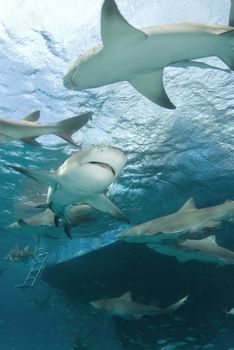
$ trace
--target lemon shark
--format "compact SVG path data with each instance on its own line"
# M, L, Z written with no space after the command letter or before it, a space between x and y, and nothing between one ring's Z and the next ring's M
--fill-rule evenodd
M25 229L26 227L30 228L49 227L55 227L55 216L51 209L47 208L46 210L42 212L25 218L21 218L7 226L7 228L17 230L21 228ZM84 204L79 204L71 207L67 214L72 227L76 227L80 224L92 221L91 214L92 210L91 206ZM63 224L61 218L58 223L58 226L61 226Z
M151 249L162 254L173 256L180 262L186 262L190 260L194 260L204 262L208 262L215 263L219 265L223 265L234 264L234 252L226 248L219 246L216 242L215 236L212 235L207 237L200 240L188 239L182 240L178 242L173 242L157 244L150 243L146 245Z
M45 125L39 124L38 121L40 117L40 111L35 111L27 116L21 120L15 120L0 118L0 141L8 141L13 139L20 140L25 143L35 145L40 145L36 138L43 135L53 134L58 136L76 146L77 145L72 138L71 135L81 128L90 120L92 116L92 112L88 112L68 119L63 120L59 122Z
M6 260L10 260L10 262L19 262L28 263L30 259L36 260L35 258L35 254L34 252L30 252L29 247L29 245L28 245L21 249L16 245L14 249L10 250L4 258Z
M182 62L182 67L185 61L213 56L219 57L224 62L233 70L234 68L234 28L229 26L212 24L206 24L189 22L156 26L140 29L135 28L127 22L120 12L114 0L105 0L102 7L101 16L101 35L103 44L93 48L80 56L71 66L63 78L64 86L73 90L80 90L98 87L122 81L128 81L134 88L148 99L162 107L174 110L175 106L170 100L164 88L163 81L163 71L164 67L177 62Z
M222 204L215 206L197 209L193 198L190 198L177 212L134 226L120 234L120 238L132 242L150 243L159 242L166 239L178 239L182 236L197 235L203 230L208 230L217 228L221 225L223 221L233 219L234 215L234 201L230 200L227 200Z
M89 149L84 149L78 152L73 153L54 173L32 170L14 166L11 166L11 168L28 176L49 186L47 197L47 203L42 207L47 207L51 209L55 215L55 223L57 227L60 217L64 223L65 233L71 238L70 230L72 225L68 213L72 205L81 204L87 204L100 211L108 214L118 219L128 221L126 216L105 194L112 183L115 182L127 159L125 154L119 148L103 146L97 146Z
M100 310L106 311L112 315L117 316L122 318L133 319L138 319L144 316L150 316L162 314L166 314L170 315L183 305L187 300L189 296L186 296L175 303L165 308L160 308L156 306L152 305L148 305L139 303L132 300L131 292L126 292L121 296L117 298L102 299L90 302L92 306Z

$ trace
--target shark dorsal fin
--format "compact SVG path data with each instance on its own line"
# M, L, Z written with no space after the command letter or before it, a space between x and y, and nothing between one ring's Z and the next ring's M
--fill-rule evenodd
M129 291L125 293L119 298L126 300L131 301L132 299L131 291Z
M39 120L40 116L40 111L36 111L32 113L23 118L24 121L33 122L37 122Z
M214 244L217 245L216 240L216 239L215 235L211 235L209 236L204 238L200 241L207 242L209 242Z
M138 41L144 40L147 37L146 34L130 25L124 18L119 11L117 6L114 0L105 0L102 7L101 18L101 34L104 47L109 45L113 45L117 43L122 43L129 42L129 38L131 42L135 40Z
M225 204L230 203L233 201L231 199L227 199L227 201L226 199L224 203L227 203Z
M194 198L192 197L187 201L186 202L182 207L181 207L179 211L182 212L182 211L186 211L196 209L195 202L194 203Z

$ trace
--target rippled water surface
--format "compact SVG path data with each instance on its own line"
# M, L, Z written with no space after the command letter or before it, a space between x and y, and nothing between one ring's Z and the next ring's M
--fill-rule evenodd
M41 110L41 123L52 123L91 110L94 114L92 120L73 136L81 149L96 145L110 145L121 148L127 155L128 160L111 193L112 200L129 216L131 224L137 224L178 210L188 198L194 197L199 208L223 203L227 198L234 199L234 143L233 139L234 127L233 107L234 99L234 76L218 58L208 58L203 61L223 69L166 67L164 71L165 88L172 102L178 107L174 110L168 110L155 105L137 92L126 82L81 92L68 90L63 86L62 78L70 63L86 50L100 43L100 12L102 1L66 0L40 0L12 0L0 3L0 110L2 118L19 119L34 111ZM25 227L15 231L6 227L15 221L41 211L34 206L46 200L46 187L11 170L8 165L30 167L48 171L57 169L69 155L78 149L55 136L44 136L39 139L44 147L36 147L16 141L1 143L0 172L1 224L0 243L0 348L4 350L52 349L65 350L174 349L210 349L225 350L234 348L232 316L226 317L224 309L234 307L233 266L217 267L211 264L192 263L180 264L173 258L142 250L135 262L133 247L129 248L129 262L127 251L118 256L118 246L110 256L100 254L94 259L76 260L77 268L54 270L31 290L22 291L13 287L23 281L32 264L9 263L4 258L8 251L17 245L22 248L28 244L35 250L40 235L40 249L49 253L47 262L50 266L98 249L116 240L117 234L129 225L94 211L94 221L73 228L73 241L68 240L61 228L38 229ZM174 23L190 20L228 24L230 0L204 0L195 1L118 0L118 6L130 23L138 28L165 23ZM185 295L190 294L188 303L176 318L156 317L133 321L117 319L93 309L88 302L95 297L117 297L129 289L133 290L133 296L141 302L167 305ZM217 233L219 242L234 249L233 224L229 224ZM103 271L110 266L116 266L115 280L106 281ZM95 259L102 261L103 270L94 275ZM124 256L126 269L118 268ZM81 275L85 286L81 288ZM65 282L60 284L58 276Z

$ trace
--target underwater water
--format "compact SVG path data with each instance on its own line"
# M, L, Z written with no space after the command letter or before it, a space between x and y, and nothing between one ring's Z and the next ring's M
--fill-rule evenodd
M68 90L63 85L63 77L68 67L80 54L100 43L100 22L101 0L53 0L36 2L32 0L10 0L0 3L0 92L0 117L19 120L34 111L41 110L41 123L53 123L89 111L93 111L93 118L73 136L80 149L98 145L119 147L127 156L127 161L111 191L111 199L129 217L130 225L94 210L91 219L72 229L72 240L67 239L62 227L33 227L25 225L18 229L7 227L14 222L42 211L35 206L46 201L47 187L12 170L9 165L38 169L46 171L55 170L78 148L53 135L37 138L44 146L38 147L14 140L1 143L0 172L1 223L0 238L0 350L51 350L122 350L173 350L207 349L222 350L234 349L234 318L224 312L234 307L234 265L221 266L195 261L180 263L173 257L160 254L148 249L144 244L132 244L118 241L118 234L131 226L177 211L190 197L194 197L197 207L201 208L221 204L227 199L234 199L234 118L233 114L234 92L234 76L225 64L215 57L200 60L221 69L190 67L165 67L163 77L166 91L177 109L170 110L157 106L136 91L126 81L94 89L79 91ZM228 23L230 0L145 0L118 0L117 4L127 20L137 28L189 20L224 24ZM118 297L131 290L133 299L144 304L167 306L189 294L187 303L172 316L164 315L146 316L139 319L122 319L93 308L89 302L97 299ZM15 287L23 282L36 261L14 262L4 259L10 250L17 246L21 249L28 245L33 250L49 253L45 268L33 289L23 290ZM218 243L234 251L234 223L226 223L215 233Z

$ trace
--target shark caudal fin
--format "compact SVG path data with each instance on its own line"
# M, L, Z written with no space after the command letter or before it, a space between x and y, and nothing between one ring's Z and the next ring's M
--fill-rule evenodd
M92 120L92 112L89 112L67 119L61 121L56 124L56 130L55 134L65 140L76 146L78 146L77 145L71 136L78 130L82 128L91 118Z
M228 40L227 45L227 47L222 53L219 57L231 70L234 70L234 29L221 34L220 34L221 36L226 38Z
M58 185L58 179L57 175L46 172L36 170L32 170L20 167L14 166L8 166L11 168L18 172L19 172L33 179L43 183L53 188L57 185Z
M169 314L173 313L183 305L184 305L188 298L188 295L186 296L175 303L171 305L164 309L164 312L168 314Z

